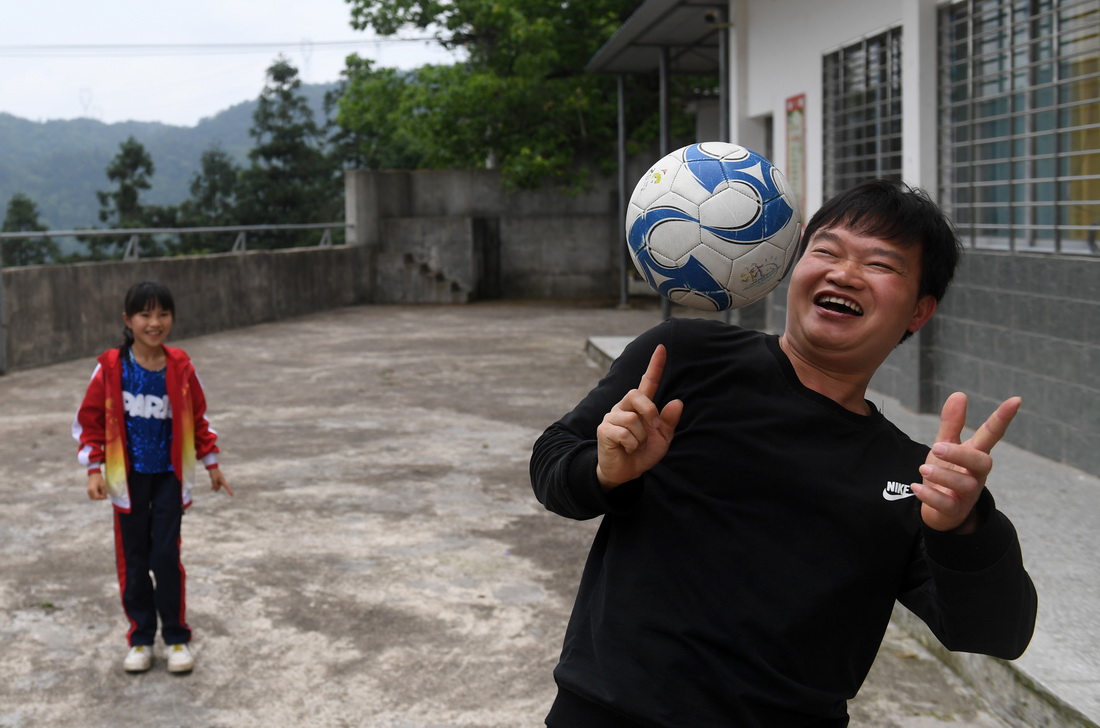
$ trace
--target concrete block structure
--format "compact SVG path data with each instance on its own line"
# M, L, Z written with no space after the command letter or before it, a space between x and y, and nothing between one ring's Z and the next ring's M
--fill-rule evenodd
M347 173L347 217L354 227L356 243L368 249L376 264L372 286L375 302L458 302L480 298L571 297L601 297L612 295L619 275L620 240L613 184L608 180L596 179L590 192L572 196L553 190L508 190L502 186L499 173L491 170L391 171L355 170ZM439 280L440 286L417 283L417 270L422 278Z

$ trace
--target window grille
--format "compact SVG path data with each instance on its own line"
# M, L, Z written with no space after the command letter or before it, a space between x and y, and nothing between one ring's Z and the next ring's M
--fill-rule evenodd
M940 7L938 20L941 203L954 220L965 243L974 247L1020 251L1098 254L1100 222L1100 0L963 0Z
M824 195L826 199L856 184L871 178L901 179L902 162L901 27L866 38L859 42L826 54L823 60L823 115Z

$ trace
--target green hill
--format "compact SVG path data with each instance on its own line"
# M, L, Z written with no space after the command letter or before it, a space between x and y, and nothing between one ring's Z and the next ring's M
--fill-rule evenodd
M90 119L63 120L34 122L0 112L0 220L12 195L21 192L37 203L41 222L54 230L97 227L99 206L95 191L113 189L105 170L123 142L131 135L149 152L155 167L151 188L142 198L147 204L176 205L188 198L191 178L198 171L202 153L216 144L244 167L248 164L247 155L253 141L249 134L257 100L237 104L190 127L173 126L154 122L124 122L109 124ZM309 101L319 125L323 123L322 99L336 84L302 85L300 91Z

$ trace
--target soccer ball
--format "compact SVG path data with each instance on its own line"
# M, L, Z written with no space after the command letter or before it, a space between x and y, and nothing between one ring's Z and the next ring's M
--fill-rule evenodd
M631 196L625 220L626 235L630 254L638 271L655 290L677 304L705 310L723 310L741 307L759 300L776 287L790 269L798 250L802 222L797 201L785 176L763 156L738 145L722 142L703 142L685 147L663 157L641 178Z

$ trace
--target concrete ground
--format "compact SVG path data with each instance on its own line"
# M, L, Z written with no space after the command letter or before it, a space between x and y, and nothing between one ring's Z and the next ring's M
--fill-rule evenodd
M207 388L212 422L221 435L223 468L237 496L210 493L204 475L182 530L196 670L188 676L171 676L165 669L161 644L153 671L131 676L121 670L126 628L114 573L110 508L88 500L68 429L94 364L90 358L7 375L0 384L0 728L65 725L86 728L123 726L465 728L539 727L555 692L551 675L595 522L571 522L544 511L531 494L526 468L531 444L541 431L582 397L603 373L583 351L591 336L634 336L658 321L654 308L622 311L605 302L503 302L450 307L360 307L174 342L189 351ZM909 636L892 627L870 678L851 708L852 725L882 728L1001 727L984 700Z

